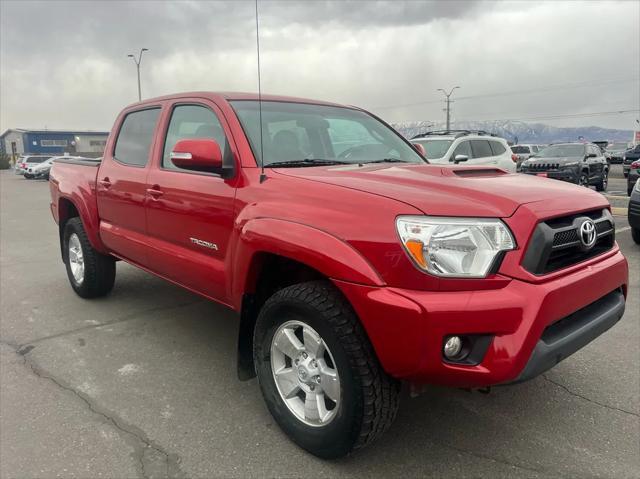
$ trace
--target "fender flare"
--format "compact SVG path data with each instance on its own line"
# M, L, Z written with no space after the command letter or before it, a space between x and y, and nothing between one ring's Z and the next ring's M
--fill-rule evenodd
M325 231L312 226L292 221L273 218L257 218L247 221L241 228L232 260L233 267L232 282L230 290L233 304L240 308L243 294L253 290L257 278L256 255L267 253L278 255L297 261L316 270L328 278L362 284L381 286L385 284L376 270L356 249L343 240Z
M99 233L99 220L97 213L92 215L85 201L78 195L72 193L72 196L64 195L60 195L58 199L57 210L57 217L60 231L61 249L62 245L63 226L69 218L69 213L63 205L68 202L75 208L82 223L88 238L93 248L103 254L107 254L107 250L100 238Z

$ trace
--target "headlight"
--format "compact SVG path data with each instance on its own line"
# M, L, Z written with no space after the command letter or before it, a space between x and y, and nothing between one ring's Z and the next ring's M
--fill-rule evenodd
M495 260L501 252L515 249L515 242L507 226L499 219L434 217L424 216L401 216L396 219L396 227L405 250L418 268L437 276L475 278L481 278L487 276Z
M564 167L574 167L579 165L581 163L577 162L568 162L570 163L566 163L560 166Z

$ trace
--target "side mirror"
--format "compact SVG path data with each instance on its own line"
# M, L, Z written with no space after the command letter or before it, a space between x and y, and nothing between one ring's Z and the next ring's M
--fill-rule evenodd
M419 143L412 143L413 148L418 152L421 156L426 157L426 151L423 145Z
M467 161L469 160L469 157L467 155L459 154L454 157L454 163L458 164L456 163Z
M184 139L178 141L173 148L170 154L170 158L174 165L180 168L189 170L209 172L222 169L222 153L219 145L215 140L209 139Z

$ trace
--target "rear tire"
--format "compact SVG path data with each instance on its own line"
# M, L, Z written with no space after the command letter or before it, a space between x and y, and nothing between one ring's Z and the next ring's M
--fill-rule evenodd
M604 170L601 178L596 185L596 190L600 192L602 191L606 191L608 184L608 171Z
M337 458L363 447L378 437L390 426L396 415L399 401L399 382L385 374L355 313L341 293L328 281L316 281L293 285L277 292L261 308L254 331L254 355L257 376L267 406L275 420L290 439L305 450L321 458ZM320 382L326 368L336 373ZM291 374L289 382L283 382L282 374ZM335 378L333 382L325 380L329 377ZM316 378L317 384L308 378Z
M640 244L640 229L636 228L632 228L631 230L632 236L633 239L636 244Z
M113 257L101 254L91 246L81 221L79 217L74 217L66 223L63 236L63 257L68 277L72 287L77 294L84 298L93 298L106 295L112 290L115 280L115 261Z

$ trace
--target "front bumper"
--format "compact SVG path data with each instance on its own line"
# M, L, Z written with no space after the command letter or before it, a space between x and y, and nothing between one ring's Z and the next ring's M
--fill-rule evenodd
M484 387L529 379L578 350L617 322L623 314L628 274L627 262L617 247L576 271L538 284L512 279L499 289L468 291L419 291L385 287L372 287L334 280L351 303L360 318L384 369L392 376L412 382L462 387ZM453 335L490 335L492 339L482 359L477 365L455 364L445 361L442 355L442 346L446 336ZM617 298L614 303L602 300L613 295ZM549 340L549 331L553 332L553 342Z
M579 179L579 171L575 169L571 168L566 169L552 170L544 171L546 170L536 170L522 169L521 172L525 174L540 176L544 176L549 178L556 179L573 183L578 183Z

